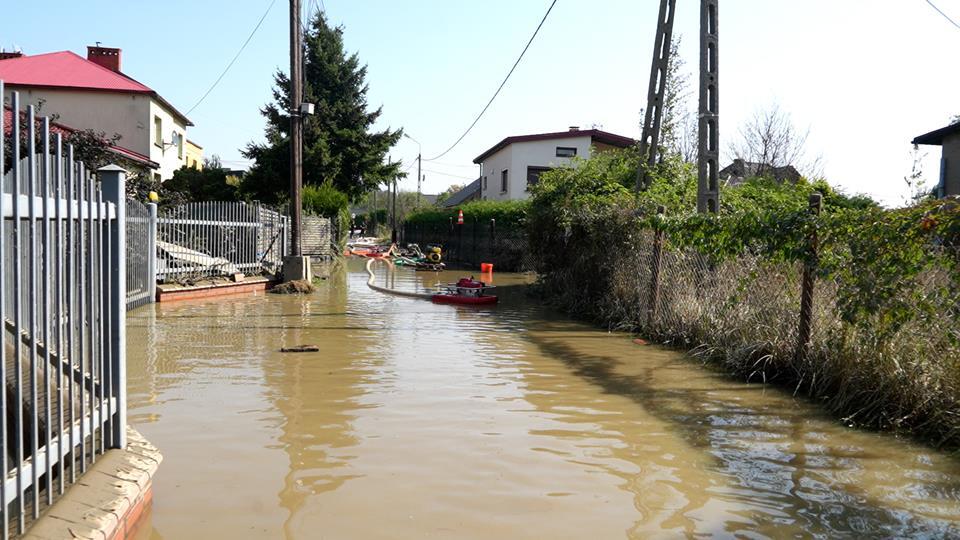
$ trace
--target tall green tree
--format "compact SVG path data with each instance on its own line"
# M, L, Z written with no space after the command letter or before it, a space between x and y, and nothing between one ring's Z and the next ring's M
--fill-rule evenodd
M356 53L348 55L344 49L342 26L331 28L323 12L318 12L311 21L304 38L304 101L316 104L315 115L305 117L303 124L304 158L304 184L318 186L328 182L335 188L355 200L367 191L387 182L399 175L399 162L389 162L386 154L402 135L402 129L375 131L373 127L383 109L368 110L366 72ZM291 108L288 75L280 71L275 74L274 101L260 110L267 121L265 144L249 143L243 153L256 162L245 178L242 188L248 197L270 202L275 202L284 198L289 186L289 112Z

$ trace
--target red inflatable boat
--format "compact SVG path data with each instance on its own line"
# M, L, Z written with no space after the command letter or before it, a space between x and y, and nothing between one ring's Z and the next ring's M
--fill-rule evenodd
M432 296L432 301L436 303L471 305L491 305L498 303L498 296L486 294L486 290L496 288L476 280L472 278L462 278L456 283L446 286L445 291Z

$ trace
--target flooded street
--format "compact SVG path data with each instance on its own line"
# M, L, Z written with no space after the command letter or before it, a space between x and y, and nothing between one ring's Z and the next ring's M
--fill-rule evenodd
M779 390L734 382L673 351L635 345L629 335L605 333L540 307L524 294L525 276L496 274L501 304L493 309L462 308L385 295L367 288L362 262L355 260L309 297L267 295L143 307L129 314L129 419L165 456L154 483L154 504L139 538L327 538L331 539L482 538L590 538L926 536L960 536L960 459L895 438L845 429L807 403ZM411 291L437 282L437 274L400 269L392 274L378 264L378 284ZM281 346L318 344L320 353L281 354ZM452 281L463 273L447 272L440 281Z

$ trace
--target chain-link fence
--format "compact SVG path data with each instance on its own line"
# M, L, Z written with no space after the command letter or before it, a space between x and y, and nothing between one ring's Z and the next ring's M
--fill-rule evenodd
M478 268L481 263L492 263L497 270L517 272L532 271L535 266L535 258L530 249L526 229L518 226L502 226L492 220L466 219L462 226L452 221L447 225L437 224L407 223L403 225L401 242L405 244L414 243L423 246L433 244L443 246L444 260L450 263Z

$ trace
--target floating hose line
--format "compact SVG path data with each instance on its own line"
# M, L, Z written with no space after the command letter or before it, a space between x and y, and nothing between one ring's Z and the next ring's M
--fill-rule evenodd
M420 293L401 291L375 285L375 275L372 269L372 265L379 259L374 258L370 258L365 266L369 276L367 283L368 287L376 291L388 294L405 297L421 299L432 300L434 295L430 293Z

